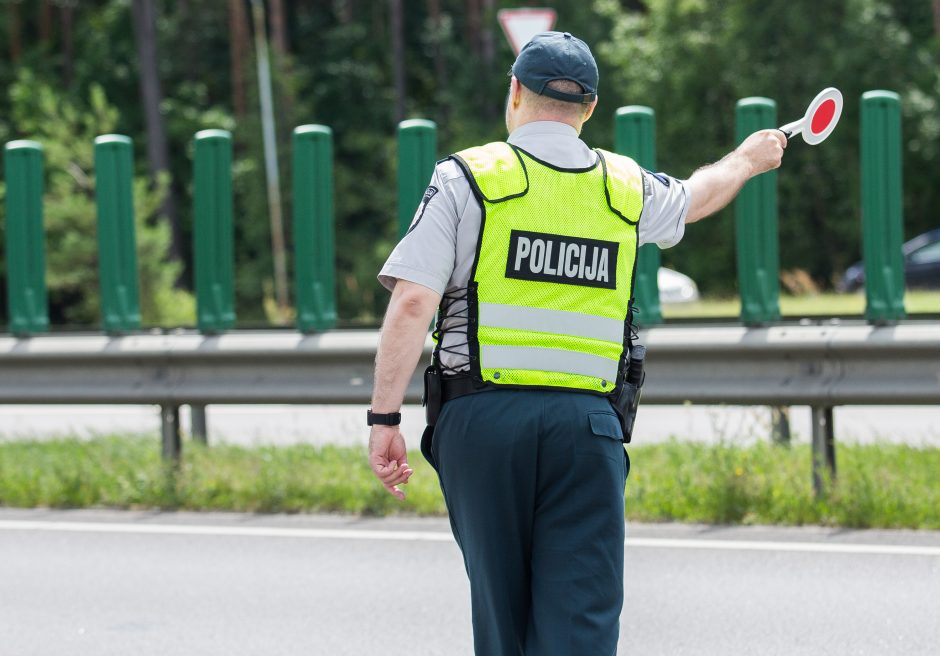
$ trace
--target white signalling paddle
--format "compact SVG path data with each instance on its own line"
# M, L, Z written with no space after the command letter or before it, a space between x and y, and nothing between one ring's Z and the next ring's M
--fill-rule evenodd
M842 112L843 104L843 98L841 92L833 87L828 87L820 92L809 105L804 116L800 119L787 124L779 128L786 135L788 139L797 134L801 135L805 143L812 145L817 145L826 139L832 132L838 123Z

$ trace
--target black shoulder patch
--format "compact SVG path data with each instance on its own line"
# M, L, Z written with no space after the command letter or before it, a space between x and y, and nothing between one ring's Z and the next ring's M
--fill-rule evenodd
M643 169L644 171L663 185L668 188L671 184L670 178L666 175L662 173L658 173Z
M430 201L439 191L436 187L432 185L427 188L424 194L418 209L416 213L416 217L410 227L406 235L411 233L417 226L420 222L422 218L427 206Z

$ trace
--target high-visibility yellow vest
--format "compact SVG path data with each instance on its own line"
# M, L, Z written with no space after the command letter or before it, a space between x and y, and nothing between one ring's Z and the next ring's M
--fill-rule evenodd
M637 227L643 205L643 184L640 168L632 159L598 149L598 162L590 168L571 170L556 168L507 143L498 142L462 151L453 156L466 173L482 209L481 229L468 289L469 323L468 336L472 376L490 384L532 388L562 388L610 395L621 378L628 358L629 314L638 242Z

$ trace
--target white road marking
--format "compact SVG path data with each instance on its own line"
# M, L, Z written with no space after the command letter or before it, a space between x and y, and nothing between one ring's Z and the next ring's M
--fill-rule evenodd
M19 520L0 520L0 530L96 533L145 534L211 536L274 537L313 539L370 540L433 542L453 542L451 533L428 531L404 531L248 526L232 526L82 522ZM926 546L806 542L627 537L625 544L628 548L690 549L709 550L803 552L818 553L940 557L940 547Z

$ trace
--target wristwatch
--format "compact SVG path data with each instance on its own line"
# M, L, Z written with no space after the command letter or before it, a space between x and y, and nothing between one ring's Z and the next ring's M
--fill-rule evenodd
M373 413L370 408L367 412L367 422L368 426L379 425L396 426L401 424L401 412L391 413Z

